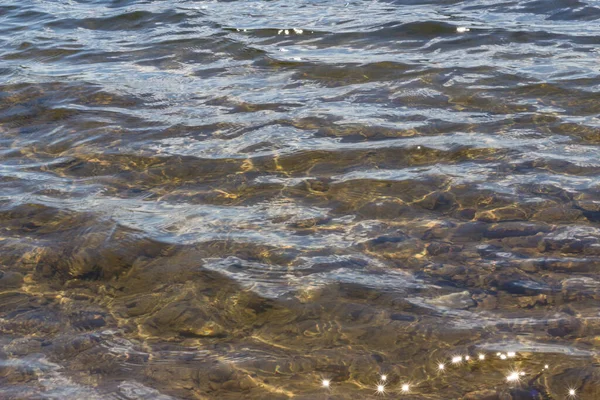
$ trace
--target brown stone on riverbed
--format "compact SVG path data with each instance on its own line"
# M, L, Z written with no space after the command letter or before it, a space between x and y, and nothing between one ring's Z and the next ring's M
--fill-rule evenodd
M546 283L541 280L535 280L534 277L517 269L512 270L502 270L488 275L483 278L483 282L486 287L494 287L512 294L520 295L533 296L550 292L551 288Z
M560 222L567 223L573 222L584 218L582 211L573 208L567 207L557 206L543 209L534 214L532 218L534 220L550 223L556 223Z
M475 216L476 214L476 210L472 208L465 208L463 209L455 210L453 214L454 217L460 219L472 220Z
M166 306L156 313L148 320L144 324L145 328L149 330L152 334L170 335L174 336L179 335L183 337L222 337L226 335L225 328L215 321L209 316L214 310L208 308L206 309L196 305L192 305L187 302L174 302Z
M415 204L420 206L425 209L437 211L448 211L455 207L456 203L456 198L452 193L437 191L427 195L422 199L414 203Z
M23 275L17 272L8 271L6 272L0 271L0 289L8 289L17 288L21 286L23 282Z
M473 294L473 298L476 302L479 309L486 310L492 310L498 308L498 300L497 296L492 294L486 293Z
M539 271L544 268L544 259L538 258L532 258L528 259L522 259L512 260L507 264L523 271L531 273Z
M541 232L549 232L553 229L549 225L542 223L505 222L490 225L483 233L483 236L487 238L498 239L506 238L510 237L531 236L535 235Z
M404 260L415 261L414 255L423 252L424 248L423 242L413 238L401 232L395 235L383 235L367 241L359 246L366 251L372 252L387 258L392 258L397 261Z
M593 255L595 249L592 245L599 244L600 240L600 229L594 227L582 226L574 226L561 229L548 235L539 243L539 251L559 251L563 253L583 253L590 248Z
M357 214L365 218L371 219L388 220L392 220L413 211L410 206L398 200L388 200L386 199L382 200L378 200L370 202L358 209Z
M600 221L600 201L592 200L580 200L575 203L577 208L579 208L587 219L591 221L596 222Z
M452 243L440 242L432 242L427 246L427 250L428 254L435 256L443 254L453 253L457 253L462 250L462 246L454 245Z
M126 302L124 309L124 314L130 317L135 317L150 313L153 310L158 307L159 296L154 294L138 295L136 298Z
M561 320L549 322L548 334L554 337L565 337L578 336L578 333L582 330L582 325L580 321L575 317L569 317Z
M229 365L225 363L219 363L213 368L208 372L208 379L213 382L223 383L228 381L235 372L233 368Z
M486 222L494 222L517 221L523 221L528 219L527 213L523 210L519 208L512 206L504 207L478 212L475 217L476 220Z
M446 239L451 233L452 229L456 227L456 224L448 220L440 221L431 226L425 231L421 235L421 240L433 240L437 239L442 240Z
M594 200L581 200L574 203L580 209L585 212L591 212L596 213L596 212L600 213L600 201Z
M464 266L448 264L434 264L429 266L426 270L430 275L435 276L446 278L451 278L465 273L466 269Z
M469 291L461 291L463 292L453 293L441 296L431 299L426 302L435 306L443 308L456 309L461 309L465 310L474 307L476 304L471 295Z
M544 233L540 233L532 236L519 236L503 238L501 241L503 245L511 248L532 249L536 249L539 247L540 243L544 237Z
M500 400L499 396L495 390L487 389L489 390L481 390L468 393L463 397L463 400Z
M484 232L488 229L486 223L482 222L468 222L461 225L454 231L453 238L454 241L462 241L460 242L469 241L478 241L482 239Z
M600 399L600 371L597 366L591 365L590 366L569 368L557 375L552 376L548 378L548 386L552 395L559 399L565 398L565 392L568 388L572 388L576 390L576 399Z
M535 296L520 296L516 298L517 305L521 308L532 308L538 306L546 306L548 303L548 296L543 294Z
M597 280L590 277L573 277L565 280L561 283L563 298L568 301L580 301L589 298L600 300L600 281Z
M580 272L587 273L600 271L600 259L596 258L557 258L555 259L544 259L543 261L542 268L548 270L559 272Z

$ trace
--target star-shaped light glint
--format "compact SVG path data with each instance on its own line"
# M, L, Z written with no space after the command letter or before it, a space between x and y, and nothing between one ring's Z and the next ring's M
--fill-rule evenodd
M453 356L451 360L451 361L453 364L457 364L461 363L463 359L462 356Z
M525 374L519 371L512 371L508 374L506 378L507 382L512 383L518 383L523 375Z

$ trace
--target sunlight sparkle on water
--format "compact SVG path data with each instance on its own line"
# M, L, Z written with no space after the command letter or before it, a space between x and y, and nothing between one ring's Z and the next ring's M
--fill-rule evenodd
M519 372L511 372L506 378L507 382L517 382L520 380L520 376Z

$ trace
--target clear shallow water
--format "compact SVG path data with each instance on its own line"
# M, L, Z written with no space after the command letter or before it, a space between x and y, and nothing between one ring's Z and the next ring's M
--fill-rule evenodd
M600 399L598 344L600 333L600 161L599 78L600 4L594 1L433 2L417 1L18 1L5 0L0 8L0 397L10 399L373 398L381 374L387 374L386 394L417 399L565 399L572 388L580 399ZM511 370L526 372L519 383L506 382ZM452 366L451 357L470 354L471 360ZM331 389L322 388L322 379L331 379ZM496 354L518 353L504 361Z

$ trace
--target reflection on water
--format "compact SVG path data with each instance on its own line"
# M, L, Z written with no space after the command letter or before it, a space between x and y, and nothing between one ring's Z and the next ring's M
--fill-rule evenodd
M0 5L0 395L1 399L358 399L383 395L393 398L490 400L600 398L599 340L600 336L600 110L598 56L600 7L595 1L293 1L5 0Z

